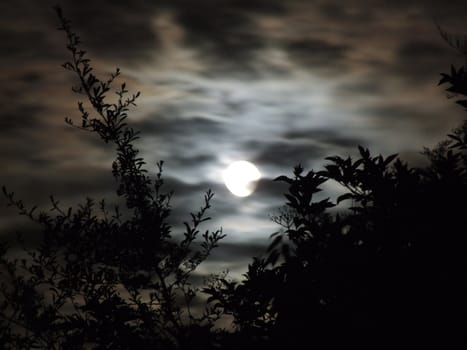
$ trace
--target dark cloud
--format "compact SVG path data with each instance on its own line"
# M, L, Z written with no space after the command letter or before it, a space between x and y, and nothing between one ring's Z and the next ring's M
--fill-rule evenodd
M346 60L346 56L350 49L349 45L333 43L322 39L300 39L287 42L284 46L286 53L296 62L310 69L319 69L326 68L337 73L347 69Z
M170 159L166 162L168 166L174 165L175 166L180 166L192 168L197 167L201 167L204 165L214 162L217 158L211 154L196 154L192 156L187 156L179 155L178 157Z
M312 161L326 154L326 149L318 144L312 143L301 143L281 142L257 144L252 142L247 145L247 149L259 149L259 151L254 158L254 162L260 165L273 165L285 169L291 169L298 164L308 164Z
M153 150L153 146L143 141L142 146L149 155L150 158L162 159L166 161L166 167L183 171L182 169L200 169L204 166L215 161L217 157L216 144L226 138L227 131L224 128L223 124L214 120L197 116L189 118L178 118L164 113L164 118L152 117L137 123L132 124L136 129L141 131L142 138L148 140L152 139L157 144L162 146L158 149ZM165 157L168 151L170 157Z
M46 110L42 104L25 104L18 106L9 106L7 101L4 101L3 111L0 115L0 135L10 135L27 130L44 128L44 125L40 118L40 114Z
M133 122L132 125L136 130L140 130L142 134L162 136L166 138L172 138L174 137L181 138L185 136L215 135L223 132L224 130L222 123L206 118L199 116L195 116L188 118L180 118L180 115L176 115L179 110L177 107L169 107L164 109L155 116L146 118L143 120L137 122Z
M8 168L8 172L0 175L0 185L5 186L8 192L14 192L16 200L22 200L27 208L38 207L38 211L43 211L53 216L54 212L49 211L52 207L50 199L51 195L60 202L60 206L63 210L71 207L76 210L79 204L84 204L88 197L97 202L104 198L111 209L116 203L122 207L122 199L117 197L116 192L117 185L111 173L110 169L94 168L81 164L77 164L73 167L58 169L48 165L46 158L42 163L35 166L30 161L24 162L31 168L21 169ZM6 198L2 195L0 199L0 238L8 241L11 245L16 246L16 232L21 233L28 245L33 245L39 242L40 237L39 233L40 227L24 216L20 216L16 209L8 207ZM14 166L18 166L18 162L13 162ZM0 159L5 159L2 154Z
M34 184L38 174L38 170L49 169L53 168L64 160L51 157L51 147L60 147L60 143L52 143L57 139L52 136L58 133L63 137L62 130L57 128L51 128L47 121L47 115L52 112L43 104L39 103L9 104L7 103L0 114L0 159L4 167L4 171L0 175L0 184L6 184L10 176L16 172L20 173L24 180L32 184ZM19 181L18 177L13 177L13 181ZM33 192L34 188L29 188Z
M163 116L153 115L139 121L129 121L129 126L140 132L141 139L134 145L147 157L146 161L151 168L162 159L165 163L164 169L190 169L200 168L214 161L216 158L213 148L210 146L203 147L203 143L210 145L226 136L222 123L206 118L197 116L190 118L180 118L177 114L178 111L182 112L182 110L176 107L168 107L162 109ZM95 135L89 135L89 137L81 138L91 146L106 154L110 159L114 158L115 152L113 145L106 144ZM170 156L166 157L169 151Z
M157 2L108 0L100 1L86 0L77 2L69 0L62 4L65 16L71 20L73 28L81 37L87 49L99 57L111 59L118 62L127 61L131 62L148 59L158 46L158 38L153 25L153 17L157 8Z
M183 231L181 224L203 204L203 195L209 187L216 193L209 213L214 219L205 227L227 224L226 233L241 239L241 243L229 243L213 254L213 267L229 261L230 266L245 267L249 257L259 251L262 243L253 242L244 232L267 238L271 232L263 225L271 211L284 203L283 194L288 189L286 184L272 181L271 177L291 174L294 166L299 163L306 167L321 165L325 156L344 153L360 144L386 152L389 137L391 142L390 154L400 150L404 158L418 161L414 138L433 144L456 117L435 117L435 109L448 104L440 91L438 104L427 91L436 84L439 72L446 70L457 57L438 37L431 15L439 16L439 22L449 30L457 30L450 19L467 11L465 1L351 1L344 4L338 1L222 0L134 0L66 1L62 3L65 15L71 19L74 30L81 36L98 70L108 71L121 64L127 65L129 74L141 90L162 92L153 105L139 107L139 121L129 120L130 125L141 132L141 140L137 145L150 165L153 158L166 158L165 189L174 190L172 223L177 234ZM1 76L0 157L3 165L0 180L27 202L48 207L48 195L53 194L65 204L79 202L87 195L95 198L108 197L115 202L115 182L110 171L114 148L105 144L96 135L67 131L60 115L73 107L61 91L69 88L59 65L67 56L63 34L56 30L58 22L51 8L55 1L34 2L27 0L0 3ZM235 198L210 171L237 154L251 156L250 160L265 170L254 194L246 198ZM2 225L10 235L15 213L0 211ZM175 38L160 28L158 20L166 17L169 24L179 36ZM302 116L315 111L317 117L306 121ZM463 113L453 108L445 114ZM245 77L252 86L239 83ZM167 41L172 51L164 52ZM291 107L296 116L290 117Z
M216 218L232 211L233 209L231 205L221 200L219 194L223 192L219 185L206 182L197 182L189 183L177 178L169 176L165 176L163 189L166 193L173 192L171 201L172 212L169 218L169 222L177 228L177 230L184 230L182 226L183 222L190 222L190 213L197 211L204 203L204 196L207 190L211 189L215 194L213 208L209 211L208 215Z
M212 45L212 49L218 54L227 58L233 56L241 55L253 48L257 44L256 37L250 33L251 23L245 15L230 8L211 4L205 2L201 2L195 6L190 6L179 9L177 16L177 20L186 31L187 37L187 43L196 46L201 44Z
M402 44L398 52L399 57L403 58L412 59L416 59L420 63L419 59L429 58L440 55L447 56L446 53L445 47L436 42L436 44L431 41L410 41Z
M191 1L179 1L172 5L176 12L176 19L185 32L185 44L199 51L201 60L209 62L205 71L206 76L212 76L220 73L235 72L242 78L255 76L257 69L255 62L260 49L267 44L264 37L255 21L254 14L284 14L286 7L280 1L267 1L257 0L253 1L237 0L216 1L211 0L196 1L195 7Z
M334 129L301 129L297 130L289 130L283 135L286 139L318 142L324 146L332 149L336 147L345 149L358 146L357 145L365 143L365 141L361 138L351 136L347 135L342 131Z
M105 58L120 62L136 62L147 59L157 46L158 40L152 21L156 8L156 2L107 0L99 1L84 0L78 2L70 0L65 0L60 3L65 16L72 22L72 28L82 39L85 49L90 51L93 55L98 55L100 59ZM65 36L57 31L59 21L53 9L57 1L47 0L39 3L23 0L19 0L9 6L2 6L4 28L0 33L0 38L4 44L0 50L10 56L20 56L32 59L47 57L64 57Z
M342 6L341 2L326 1L318 5L317 8L325 20L340 23L362 23L369 24L375 20L375 8L377 9L381 7L375 6L358 6L361 4L356 4L346 3L346 6Z
M333 19L340 22L348 20L360 22L366 24L382 18L389 18L395 15L399 15L403 20L412 20L421 18L426 19L431 19L435 16L453 18L463 14L466 8L465 0L454 0L447 3L434 0L394 0L389 2L384 0L362 0L346 2L346 6L342 6L342 3L338 1L330 1L326 0L319 3L317 7L322 15L328 19Z
M424 120L428 121L430 116L419 109L415 106L400 105L390 104L383 104L383 103L377 106L369 107L365 106L360 109L364 115L370 116L374 120L376 120L380 122L389 124L398 122L403 121L413 120L415 122Z
M33 172L33 178L26 173L18 174L18 177L2 178L2 183L7 186L10 191L14 191L20 197L32 205L49 205L49 196L53 194L56 198L69 202L75 200L83 200L88 196L97 199L116 192L117 184L113 177L110 169L102 168L93 168L80 163L66 168L55 168L45 165L38 167L36 172L33 168L29 169Z
M414 40L403 43L399 48L397 52L397 58L395 70L395 74L400 77L409 80L413 83L417 82L435 81L439 77L438 73L445 69L446 63L452 60L452 52L448 49L447 44L444 44L440 38L434 37L430 40Z
M336 89L336 94L346 97L350 95L354 95L377 96L383 94L385 89L385 82L377 79L375 79L370 76L366 76L360 80L356 79L353 81L340 84Z
M167 191L173 191L174 195L180 198L186 199L186 197L191 197L199 195L201 196L208 188L209 190L210 184L208 183L188 183L177 178L166 176L164 179L164 189Z
M255 196L257 196L259 201L266 203L266 202L270 203L274 201L282 200L283 194L287 192L288 186L286 183L279 181L274 181L274 179L263 178L258 181L257 186L255 193ZM283 175L290 176L292 169L291 167L285 174L277 174L277 177Z
M265 252L266 242L243 242L233 243L221 242L218 248L214 249L213 252L209 258L209 261L212 262L220 261L220 262L236 260L250 260L254 256L259 256Z
M35 85L43 81L43 77L39 72L35 71L31 71L29 72L25 72L19 79L21 82L29 84L35 84Z
M289 7L281 0L199 0L195 3L198 7L206 12L206 16L214 16L213 11L220 11L216 8L222 8L226 11L238 12L243 13L246 15L251 14L271 14L280 15L285 13ZM166 6L181 12L186 11L190 11L193 6L193 2L190 0L166 0L160 2Z
M0 31L0 41L3 43L0 47L0 57L4 58L10 56L18 58L32 55L32 51L36 51L40 48L45 49L46 52L50 47L47 41L45 34L35 29L28 31L19 31L8 28ZM43 54L39 53L40 57Z
M255 57L259 50L264 44L260 36L256 35L256 30L252 29L252 23L245 17L240 14L227 12L215 14L206 19L202 14L195 11L196 7L193 7L193 13L188 12L183 12L178 15L178 19L180 23L186 30L186 44L194 47L200 52L199 59L207 62L206 75L210 76L230 71L245 71L249 74L253 74Z
M267 14L282 15L287 12L287 6L284 1L278 0L228 0L227 3L234 8L238 9L247 13ZM219 1L215 1L215 3L219 4Z

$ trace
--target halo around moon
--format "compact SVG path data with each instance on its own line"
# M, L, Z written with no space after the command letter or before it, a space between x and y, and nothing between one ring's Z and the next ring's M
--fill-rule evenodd
M236 196L240 197L244 197L248 196L252 194L256 188L257 182L261 177L260 173L256 166L249 162L245 161L237 161L232 163L231 163L223 173L223 179L229 191Z

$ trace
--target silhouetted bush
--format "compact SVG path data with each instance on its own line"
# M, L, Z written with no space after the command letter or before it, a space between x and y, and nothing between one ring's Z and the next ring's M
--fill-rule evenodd
M190 279L191 274L224 236L221 231L203 233L199 249L193 249L193 244L200 234L200 224L209 219L206 215L213 194L210 190L205 194L204 203L198 212L191 214L191 221L184 223L186 228L183 239L178 242L174 241L167 219L170 214L170 193L163 193L162 162L158 164L159 171L153 179L143 167L145 163L134 146L139 134L126 124L127 113L140 94L128 95L125 82L115 90L119 100L108 104L106 95L113 90L115 80L121 72L117 69L106 81L95 76L86 52L79 48L80 39L71 29L69 21L63 17L61 10L57 8L62 30L66 33L68 50L72 58L62 66L77 76L79 84L72 90L86 98L92 108L87 109L82 101L77 104L82 118L77 128L98 134L102 140L115 146L116 158L111 169L118 185L117 194L126 200L126 208L122 213L119 208L109 209L103 200L97 204L90 198L76 210L61 208L58 201L51 197L53 215L28 208L4 188L4 192L10 204L42 227L43 240L37 249L26 250L27 258L8 258L6 245L2 246L1 265L0 344L7 349L45 348L50 349L127 349L184 348L188 345L208 349L215 340L210 330L219 315L217 311L205 306L200 310L193 310L194 303L200 303L199 288L192 285ZM67 124L74 125L73 120L67 119Z
M286 205L281 214L272 218L282 227L282 231L275 234L264 256L254 258L243 281L235 282L224 278L215 286L206 289L211 301L223 312L233 316L237 333L229 339L231 348L254 343L259 348L284 348L323 347L336 348L357 346L419 348L423 346L451 347L467 340L466 301L467 169L467 122L434 149L424 151L430 165L423 168L411 168L394 154L388 157L370 155L370 150L359 147L360 158L329 157L323 171L305 171L298 165L292 177L280 176L276 180L289 184ZM467 77L463 69L452 68L451 74L443 74L440 84L449 83L448 91L466 96ZM315 200L315 194L321 191L320 186L327 181L336 181L348 191L334 202L329 199ZM330 211L343 201L350 201L350 209L334 214ZM459 99L458 103L465 107L465 100Z

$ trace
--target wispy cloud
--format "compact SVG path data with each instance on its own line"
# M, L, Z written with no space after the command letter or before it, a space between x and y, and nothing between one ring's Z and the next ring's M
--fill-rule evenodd
M321 1L205 0L194 2L186 0L130 1L67 1L61 4L82 38L99 73L108 74L115 67L121 67L129 87L142 92L142 97L129 122L143 133L138 146L152 171L157 160L166 159L166 187L175 189L173 224L179 224L201 204L203 192L210 187L216 192L210 227L224 226L229 245L214 258L216 265L224 259L223 266L245 266L247 256L277 228L268 218L269 211L281 205L284 186L272 181L274 177L287 173L298 162L317 169L322 166L324 156L335 154L354 154L356 144L362 144L382 153L399 153L413 162L422 146L432 146L464 117L462 110L451 103L437 85L438 73L461 59L444 44L437 34L433 16L450 30L460 31L461 18L467 8L464 1L356 1L345 2ZM19 0L9 4L0 4L1 29L0 122L0 158L5 167L0 174L0 182L14 189L28 201L42 205L52 193L70 203L84 195L112 196L113 184L110 172L113 150L100 143L95 137L66 127L62 118L75 115L76 98L69 89L74 80L59 66L67 57L62 33L56 31L57 22L51 7L54 3ZM222 184L221 173L229 161L244 159L256 162L264 177L251 197L240 199L233 197ZM3 222L14 222L11 211L1 210Z

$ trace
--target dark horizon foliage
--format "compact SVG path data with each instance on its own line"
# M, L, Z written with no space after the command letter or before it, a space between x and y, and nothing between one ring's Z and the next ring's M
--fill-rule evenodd
M66 34L68 50L72 58L62 66L75 74L79 82L72 90L83 96L90 106L79 100L80 123L76 127L84 131L96 133L104 142L113 144L116 151L116 158L112 166L112 172L117 182L117 194L125 200L126 208L108 208L104 200L96 204L91 198L74 210L61 208L59 202L51 197L53 215L26 206L4 187L3 191L10 205L42 227L43 240L38 248L26 250L28 258L8 259L6 245L2 246L0 300L0 343L11 349L45 348L50 349L79 349L86 347L98 349L159 348L184 348L195 339L202 343L212 340L201 335L209 331L219 314L206 304L202 310L194 310L194 305L200 303L199 288L193 285L191 279L192 273L224 236L221 230L200 232L202 223L210 219L207 215L213 194L209 189L206 193L201 207L185 224L182 240L174 241L172 229L167 222L171 209L170 205L171 193L163 192L162 161L158 165L158 173L151 178L143 167L145 163L134 146L139 134L126 123L130 107L134 106L139 93L129 95L125 83L115 88L115 80L120 74L119 68L106 81L96 77L85 51L80 48L80 39L71 29L69 22L57 8L62 30ZM109 104L107 95L113 91L117 96L117 101ZM75 126L72 120L67 118L66 123ZM192 337L191 332L201 336Z
M253 258L243 279L235 282L221 273L200 286L192 281L193 273L225 236L221 230L202 233L201 226L207 219L213 192L207 190L201 209L192 213L183 233L174 233L169 223L172 193L165 191L161 161L154 176L150 176L134 144L140 134L127 123L128 113L140 94L129 94L125 84L116 86L120 73L118 69L106 80L97 77L69 22L57 7L71 59L62 66L77 77L78 85L72 89L85 100L78 102L79 123L67 118L66 122L77 129L97 134L103 142L113 145L116 155L112 170L124 208L109 208L104 200L97 203L91 199L74 209L63 207L51 196L52 213L28 207L3 186L3 191L10 205L42 228L41 245L24 249L25 257L10 256L6 242L0 246L0 344L7 349L236 349L240 346L259 349L298 348L373 347L435 347L450 348L467 340L466 310L467 158L467 120L435 148L423 151L430 164L422 168L412 168L395 154L384 158L359 145L359 158L331 156L322 171L307 171L298 165L291 176L280 176L275 180L287 183L289 187L284 208L273 219L279 226L264 254ZM448 84L447 91L459 97L457 103L467 109L467 75L464 69L452 67L450 74L443 74L439 84ZM329 198L315 200L325 181L336 181L347 191L334 202ZM232 319L232 329L219 328L218 322ZM108 102L111 92L116 93L116 102ZM342 201L349 206L340 211Z
M329 162L322 171L305 171L300 165L294 168L293 177L281 176L275 179L289 184L285 207L273 220L283 228L275 233L265 255L253 259L243 281L238 283L224 279L219 287L205 290L223 312L232 315L239 335L232 348L248 344L254 339L258 348L280 348L310 344L321 347L364 346L417 347L426 346L448 347L467 342L467 324L465 317L467 310L467 259L465 254L467 229L467 120L433 150L427 149L423 152L430 162L425 168L411 168L395 154L387 157L371 155L369 150L359 146L359 158L326 157ZM456 102L465 108L467 77L463 68L457 69L453 67L450 74L443 74L439 84L449 84L446 90L461 96ZM334 204L329 198L314 201L314 195L321 191L320 185L329 180L337 182L347 190ZM329 211L343 201L351 201L348 211L335 214Z

